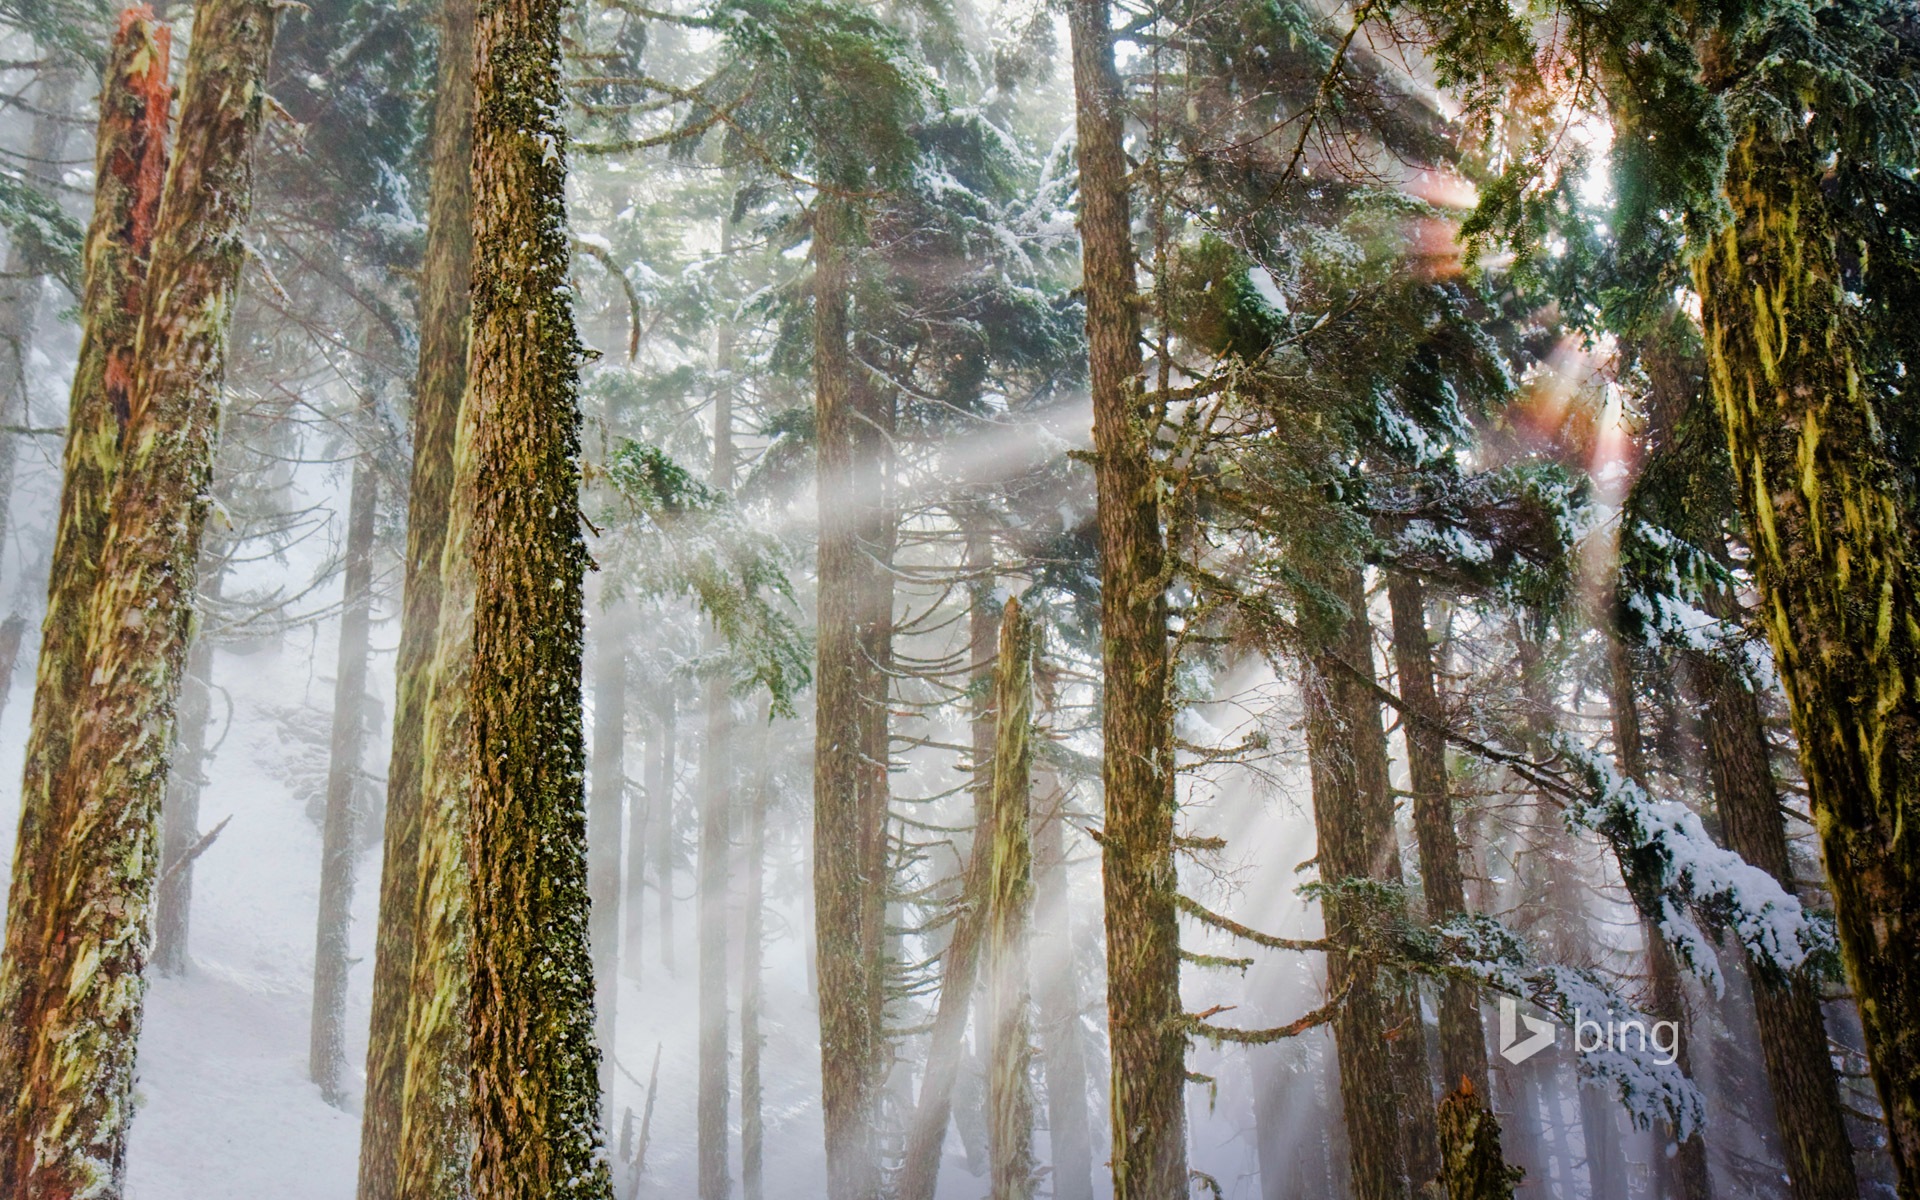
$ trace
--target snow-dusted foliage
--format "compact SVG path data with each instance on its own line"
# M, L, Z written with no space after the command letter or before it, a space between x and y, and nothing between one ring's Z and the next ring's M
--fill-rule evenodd
M1638 783L1619 774L1609 762L1568 740L1559 746L1586 789L1564 812L1570 827L1598 832L1613 848L1636 904L1655 922L1685 964L1717 992L1723 984L1712 940L1700 926L1734 934L1758 963L1770 971L1830 974L1837 962L1837 945L1830 917L1807 908L1770 875L1712 840L1696 812L1678 800L1656 798Z
M1593 971L1540 962L1525 939L1495 919L1482 915L1464 915L1438 928L1443 971L1469 977L1487 989L1532 1002L1570 1032L1581 1022L1596 1022L1610 1029L1651 1029L1656 1023ZM1607 1038L1591 1050L1574 1038L1579 1074L1588 1086L1600 1087L1618 1099L1636 1125L1645 1129L1658 1120L1671 1126L1677 1139L1684 1141L1706 1123L1704 1098L1673 1058L1645 1038Z

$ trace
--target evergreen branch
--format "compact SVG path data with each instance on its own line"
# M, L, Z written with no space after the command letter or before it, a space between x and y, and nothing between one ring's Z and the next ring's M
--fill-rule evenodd
M156 883L156 889L169 883L175 876L199 857L210 847L233 818L229 815L208 832L202 836L167 867Z
M572 241L575 249L600 263L611 277L619 284L625 295L629 307L630 332L626 356L630 362L636 358L642 331L642 301L632 282L616 264L611 253L606 247L575 237Z
M1198 1014L1187 1014L1182 1019L1183 1028L1188 1034L1203 1037L1215 1044L1263 1045L1292 1038L1329 1023L1338 1013L1350 986L1350 981L1323 1005L1284 1025L1262 1029L1245 1029L1211 1024L1204 1018L1231 1008L1217 1007Z
M1331 944L1325 939L1290 939L1273 936L1251 928L1206 908L1183 893L1175 893L1175 901L1178 908L1202 923L1266 948L1293 951L1327 951Z

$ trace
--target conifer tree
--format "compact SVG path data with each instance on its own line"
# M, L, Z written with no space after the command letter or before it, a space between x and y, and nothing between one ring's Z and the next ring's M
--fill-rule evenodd
M352 473L343 576L343 616L338 649L323 836L320 909L316 932L313 1009L310 1034L309 1073L330 1105L346 1104L344 1085L350 914L357 856L363 746L368 722L366 684L372 605L373 546L378 482L367 452L358 455Z
M1185 1038L1181 1024L1174 840L1175 780L1163 532L1142 409L1139 336L1122 95L1114 58L1111 10L1105 0L1076 0L1070 11L1079 172L1080 224L1094 425L1102 606L1104 824L1102 846L1107 939L1113 1181L1116 1200L1142 1200L1185 1193L1187 1182L1185 1131Z
M470 666L466 857L473 866L470 1017L472 1101L476 1128L471 1190L476 1200L610 1200L612 1185L600 1148L598 1051L594 1045L585 844L584 745L581 710L582 592L586 559L579 509L577 342L567 290L566 165L560 86L562 5L554 0L492 0L478 8L474 45L473 217L474 253L469 371L455 453L455 523L469 530L474 593Z
M1907 84L1889 84L1885 116L1849 110L1836 96L1814 101L1811 121L1768 122L1748 116L1728 155L1724 194L1731 214L1694 261L1695 288L1701 296L1710 389L1722 417L1769 636L1788 698L1833 892L1843 957L1867 1034L1868 1052L1903 1190L1920 1192L1920 961L1910 950L1920 931L1920 858L1907 843L1920 823L1920 772L1913 729L1920 728L1920 653L1910 496L1888 444L1849 306L1834 219L1821 192L1824 159L1837 147L1849 159L1883 120L1910 140L1916 107ZM1872 27L1833 32L1814 26L1815 42L1888 39ZM1777 17L1782 40L1804 37L1791 13ZM1908 140L1894 161L1916 162ZM1867 14L1836 16L1865 23Z
M165 179L171 90L167 82L171 31L142 6L122 14L102 78L94 208L86 245L87 280L81 308L82 338L69 411L61 498L21 797L20 821L10 882L5 955L0 961L0 1012L8 1017L0 1037L0 1097L19 1096L26 1064L26 1020L41 982L41 948L34 943L52 882L55 847L64 830L54 798L65 774L71 740L70 713L86 682L84 611L97 582L123 425L127 414L155 220ZM17 1149L0 1150L0 1170L12 1171Z
M124 1183L126 1140L157 857L158 818L191 613L225 362L227 324L244 254L242 235L251 202L253 141L265 114L264 75L273 37L274 11L256 0L226 0L197 9L176 144L154 227L151 258L96 578L76 624L85 639L65 717L72 722L64 767L54 776L41 844L49 855L43 902L9 944L6 1023L22 1055L15 1104L7 1116L0 1188L23 1198L118 1193Z
M988 896L986 1029L989 1043L988 1110L992 1195L998 1200L1030 1200L1036 1190L1033 1139L1034 1107L1030 1081L1032 1052L1028 942L1032 905L1032 854L1029 820L1032 798L1032 676L1038 647L1033 620L1017 598L1008 601L1000 623L1000 642L995 671L996 745L994 760L991 888Z
M405 573L382 862L358 1186L358 1200L395 1200L399 1192L400 1154L408 1063L409 1000L415 976L416 947L428 931L419 921L423 894L449 860L422 860L426 819L427 727L437 653L456 423L466 375L471 237L471 0L445 0L440 11L439 83L432 136L427 239L421 277L420 341L415 385Z

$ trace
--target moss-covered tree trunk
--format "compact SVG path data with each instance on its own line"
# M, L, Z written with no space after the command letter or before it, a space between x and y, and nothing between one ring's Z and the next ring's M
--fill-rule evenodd
M470 1087L472 868L467 853L474 747L470 698L477 592L471 554L476 522L476 448L463 397L450 466L452 488L439 577L441 602L434 657L422 713L420 798L410 972L402 1047L403 1075L394 1158L393 1195L401 1200L459 1200L472 1194L470 1168L476 1153L476 1130Z
M344 567L344 604L337 654L323 837L308 1070L326 1102L339 1108L347 1104L345 1008L349 967L351 908L357 857L367 711L366 683L372 602L372 559L378 478L364 453L355 464L351 483Z
M1166 558L1147 416L1140 390L1141 358L1122 93L1115 62L1109 0L1072 0L1069 10L1080 185L1080 227L1093 420L1102 603L1104 820L1102 844L1107 945L1113 1181L1116 1200L1153 1200L1184 1195L1188 1186L1185 1122L1186 1043L1181 1018L1174 834L1176 771L1170 684Z
M1499 1123L1473 1086L1464 1082L1441 1101L1438 1110L1438 1134L1442 1152L1441 1180L1447 1200L1512 1200L1517 1172L1506 1164L1502 1155Z
M472 0L442 0L436 100L432 132L427 235L422 267L419 348L416 370L401 625L396 665L397 687L390 752L357 1200L396 1200L407 1063L406 1036L419 919L427 716L432 691L443 588L442 558L447 542L455 432L465 382L471 252Z
M1380 968L1367 936L1369 905L1364 884L1398 877L1391 797L1380 788L1386 782L1367 743L1380 728L1376 707L1371 732L1363 728L1365 705L1373 700L1356 676L1372 674L1371 637L1360 574L1356 568L1334 583L1352 610L1332 648L1315 657L1305 678L1306 730L1325 934L1337 949L1328 956L1328 988L1343 999L1331 1023L1339 1064L1340 1094L1351 1158L1353 1188L1356 1200L1402 1200L1411 1193L1405 1131L1412 1105L1403 1102L1399 1050L1387 1034L1397 1026L1401 987Z
M1370 685L1374 680L1373 633L1362 572L1353 568L1334 581L1348 612L1337 651L1340 665L1325 664L1323 673L1333 677L1333 745L1322 745L1320 770L1339 788L1348 788L1356 813L1344 818L1352 827L1334 835L1343 845L1333 856L1339 870L1330 872L1323 842L1322 881L1371 880L1398 886L1402 877L1386 740L1379 702ZM1336 1023L1336 1044L1342 1046L1342 1099L1351 1114L1355 1103L1372 1110L1365 1118L1369 1125L1390 1119L1400 1145L1398 1159L1408 1187L1416 1192L1439 1173L1440 1166L1433 1085L1419 1000L1411 981L1380 972L1362 965L1382 1007L1383 1023L1368 1030L1353 1028L1345 1044ZM1384 1048L1394 1082L1385 1094L1349 1097L1344 1069L1346 1044L1367 1057ZM1326 905L1329 935L1344 940L1359 957L1370 953L1365 932L1354 929L1355 899L1336 893ZM1371 1136L1355 1137L1351 1125L1348 1133L1356 1154L1375 1152ZM1316 824L1323 809L1315 783Z
M472 498L471 555L476 584L469 696L472 762L466 854L472 866L471 1081L477 1135L472 1180L475 1200L610 1200L612 1182L600 1150L598 1052L593 1039L581 690L585 551L579 504L578 344L569 303L564 111L560 85L562 0L483 0L475 26L473 168L474 261L468 387L462 404L456 496Z
M1787 1159L1790 1191L1795 1200L1837 1200L1858 1195L1859 1189L1817 983L1800 977L1783 977L1748 960L1760 1047ZM1794 888L1783 810L1771 769L1770 754L1757 698L1736 667L1716 657L1695 651L1687 656L1690 673L1701 700L1709 771L1726 844L1747 862L1767 872L1790 891Z
M819 515L814 816L814 907L829 1200L871 1200L881 1188L875 1133L875 1105L884 1067L882 935L872 900L884 882L874 877L873 847L886 833L874 827L872 771L885 772L885 760L870 762L872 666L866 637L874 562L862 534L871 532L861 488L871 485L871 432L858 410L848 316L854 217L845 201L826 196L814 210L813 280Z
M1416 714L1404 723L1420 873L1429 919L1437 923L1467 911L1460 850L1448 788L1444 718L1437 690L1423 585L1413 576L1395 572L1388 575L1388 593L1393 626L1393 654L1401 695ZM1476 988L1462 980L1443 984L1439 999L1440 1054L1444 1088L1473 1104L1488 1092L1488 1064L1484 1031ZM1495 1126L1492 1135L1496 1151L1499 1137Z
M987 894L985 1024L988 1045L987 1100L992 1200L1031 1200L1036 1189L1033 1132L1031 992L1028 938L1032 922L1033 882L1030 813L1032 796L1033 671L1037 644L1034 622L1016 598L1007 601L1002 619L995 675L996 713L990 882Z
M92 595L107 528L108 501L119 458L119 440L126 415L152 237L166 170L166 137L171 92L168 83L169 31L142 6L122 14L105 69L98 122L94 207L85 247L86 282L81 306L82 338L71 396L63 465L63 482L21 790L20 816L9 888L4 954L0 956L0 1105L0 1116L11 1130L29 1048L30 1019L48 976L41 914L53 884L56 848L70 828L55 799L67 765L73 707L85 683L85 608ZM0 1152L0 1191L15 1192L25 1167L18 1142L9 1141Z
M1902 1192L1920 1195L1920 958L1911 949L1920 938L1920 605L1913 561L1912 498L1901 494L1880 420L1857 359L1846 290L1820 188L1821 167L1806 149L1756 130L1744 135L1731 154L1724 186L1732 217L1694 262L1713 398L1722 417L1767 629L1791 711L1833 895L1846 976L1859 1004L1872 1073L1884 1110Z
M178 137L155 226L129 402L94 586L76 617L85 639L66 712L72 722L65 768L55 775L50 819L35 840L49 861L42 901L17 940L10 929L8 973L22 977L21 1004L3 1021L25 1050L0 1162L0 1192L20 1200L120 1193L158 853L157 824L191 615L225 362L227 324L244 255L242 233L251 202L253 142L267 106L261 83L272 41L273 9L263 0L211 0L197 9Z
M1040 967L1036 973L1036 1009L1046 1091L1048 1139L1051 1158L1049 1180L1055 1200L1093 1200L1092 1145L1087 1069L1081 1027L1081 1002L1069 896L1065 831L1066 794L1043 769L1037 794L1046 798L1046 808L1035 820L1033 834L1035 869L1035 941Z

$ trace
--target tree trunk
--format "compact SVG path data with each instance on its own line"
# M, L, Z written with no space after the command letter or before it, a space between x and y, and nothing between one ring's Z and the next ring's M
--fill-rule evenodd
M1366 944L1367 900L1349 889L1354 881L1397 879L1398 861L1391 798L1384 789L1383 764L1375 763L1370 740L1380 731L1377 704L1348 671L1372 674L1371 635L1360 572L1351 568L1337 584L1350 609L1336 652L1313 661L1305 685L1307 741L1326 937L1339 949L1328 955L1329 988L1344 997L1332 1022L1339 1063L1341 1099L1350 1149L1354 1194L1357 1200L1402 1200L1410 1194L1407 1127L1413 1105L1402 1103L1402 1061L1390 1034L1401 1015L1400 986L1383 974ZM1367 705L1372 704L1372 730L1365 729Z
M658 757L660 722L646 721L642 749L642 786L630 790L627 802L627 845L624 890L626 911L620 956L624 976L637 981L641 978L644 946L646 885L648 865L649 831L653 811L654 764Z
M730 699L727 678L718 676L707 681L705 701L707 734L702 775L698 877L698 998L700 1022L698 1054L697 1129L698 1187L701 1200L726 1200L730 1190L727 1116L729 1099L727 977L727 887L731 844L732 760ZM718 652L721 644L716 634L709 631L708 650Z
M1402 697L1418 715L1403 724L1413 796L1414 825L1428 919L1437 923L1467 911L1459 844L1449 794L1442 710L1436 686L1423 589L1417 578L1392 571L1387 582L1393 625L1393 653ZM1444 1085L1465 1104L1481 1103L1488 1090L1488 1060L1477 990L1464 980L1444 983L1439 996L1440 1051ZM1497 1125L1476 1137L1491 1136L1497 1152Z
M1041 787L1040 793L1048 796L1051 807L1036 823L1033 835L1035 863L1035 920L1041 948L1037 1001L1046 1089L1051 1169L1050 1178L1054 1200L1092 1200L1092 1152L1087 1093L1087 1071L1080 1024L1081 1008L1073 945L1065 841L1065 795L1056 787Z
M1628 1170L1621 1137L1618 1112L1612 1099L1598 1088L1581 1083L1576 1080L1583 1144L1589 1180L1589 1200L1628 1200Z
M677 699L668 683L659 698L658 723L658 752L650 765L653 775L648 788L650 812L654 825L655 872L658 904L660 955L662 965L670 975L676 973L675 958L674 913L675 906L674 873L677 832L675 807L677 778Z
M472 0L442 0L427 233L421 276L420 337L415 387L401 626L396 665L397 689L390 753L357 1200L396 1200L408 1062L407 1036L421 901L428 712L432 701L443 589L442 560L448 542L455 434L466 375L471 254Z
M1597 954L1586 917L1587 899L1577 868L1578 845L1550 800L1536 796L1531 821L1541 836L1533 854L1526 856L1533 868L1525 877L1530 893L1522 898L1522 909L1535 908L1548 914L1544 939L1556 960L1568 963L1592 962ZM1615 1101L1597 1088L1579 1085L1579 1110L1592 1200L1626 1200L1627 1177ZM1550 739L1556 723L1555 706L1540 644L1516 626L1514 643L1521 670L1519 686L1525 701L1525 722L1532 754L1550 753ZM1548 1161L1545 1132L1535 1111L1513 1129L1526 1156L1516 1158L1526 1170L1525 1184L1544 1183ZM1534 1096L1534 1081L1553 1056L1536 1057L1510 1073L1527 1082L1528 1096Z
M1424 592L1418 578L1390 571L1387 582L1393 629L1393 652L1402 695L1417 714L1403 724L1413 796L1413 818L1428 920L1438 922L1467 911L1460 852L1448 790L1444 720L1435 679ZM1477 990L1469 981L1451 980L1441 984L1439 999L1439 1036L1443 1084L1456 1111L1483 1104L1488 1091L1488 1059ZM1457 1126L1471 1125L1474 1158L1484 1165L1489 1154L1503 1179L1498 1124L1487 1109L1482 1122L1468 1122L1460 1110L1451 1115ZM1444 1133L1438 1134L1442 1173L1453 1169Z
M764 872L767 812L771 797L771 757L774 742L768 728L771 711L761 717L759 743L760 779L748 797L746 845L744 913L742 927L741 1034L741 1124L742 1184L745 1200L763 1200L764 1123L761 1065L764 1040L761 1030L765 928Z
M1678 958L1658 928L1657 915L1641 903L1641 924L1647 948L1651 1013L1656 1019L1672 1022L1677 1032L1677 1065L1684 1074L1692 1076L1690 1046L1693 1034ZM1609 711L1619 769L1623 775L1646 788L1648 782L1637 702L1637 689L1630 651L1616 629L1606 631L1609 687ZM1697 1132L1664 1158L1660 1173L1666 1178L1668 1191L1679 1200L1710 1200L1711 1188L1704 1137ZM1633 881L1628 880L1628 892L1634 892Z
M1507 1166L1502 1155L1498 1121L1470 1084L1464 1083L1442 1100L1438 1110L1438 1134L1442 1149L1441 1179L1448 1200L1512 1200L1516 1171Z
M1188 1184L1184 1106L1186 1045L1179 992L1177 874L1173 851L1176 787L1163 532L1139 387L1141 366L1121 89L1115 64L1109 0L1072 0L1070 15L1081 206L1080 221L1094 435L1102 600L1104 833L1102 843L1107 938L1113 1180L1116 1200L1157 1200L1185 1194Z
M1786 1153L1791 1194L1795 1200L1844 1200L1860 1193L1838 1088L1827 1047L1828 1038L1817 985L1801 977L1784 977L1759 969L1749 958L1749 973L1763 1060ZM1704 707L1704 724L1710 774L1727 845L1747 862L1769 873L1788 891L1794 889L1783 813L1770 767L1770 755L1757 698L1736 669L1718 658L1694 651L1687 659Z
M163 872L156 899L154 965L163 975L184 975L190 964L190 927L194 862L189 856L200 839L200 801L208 767L206 740L211 715L214 639L205 627L205 615L219 603L226 565L216 553L204 556L210 569L204 572L195 630L191 636L179 708L175 747L162 804L161 862Z
M225 360L227 322L244 255L242 235L251 200L253 142L266 108L261 83L272 40L274 10L263 0L211 0L196 9L179 135L155 229L128 416L95 585L78 624L86 639L70 706L71 744L40 847L52 860L43 901L17 946L23 952L8 968L46 985L3 1022L27 1049L16 1106L7 1120L0 1193L26 1200L87 1194L118 1195L124 1184L124 1156L158 847L157 825L192 609Z
M1032 792L1032 681L1037 642L1033 621L1016 599L1008 599L1003 615L995 676L997 736L994 760L991 865L986 924L986 1028L989 1045L988 1108L992 1200L1031 1200L1034 1194L1033 1105L1030 1078L1032 1051L1028 940L1033 904L1032 855L1029 820Z
M472 754L466 853L472 868L471 1080L477 1132L472 1184L475 1200L610 1200L613 1184L599 1145L598 1052L594 1042L581 693L585 551L579 507L578 343L569 302L561 61L562 0L500 0L480 10L475 30L473 173L474 267L468 385L462 408L456 495L473 505L471 549L476 588L470 682Z
M16 233L0 273L0 424L23 429L32 426L28 366L43 296L42 268L22 238ZM24 171L38 187L56 187L67 134L67 117L75 80L71 70L58 67L42 78L35 100L38 108L31 121ZM0 429L0 549L11 526L11 504L20 433Z
M731 851L730 808L732 801L732 718L729 676L722 668L705 680L704 711L706 734L701 784L698 898L699 961L698 998L700 1013L698 1053L697 1130L698 1188L699 1200L727 1200L730 1190L728 1166L728 1126L727 887ZM732 422L733 329L724 317L716 334L715 364L719 379L714 398L714 424L710 485L723 495L732 491L735 467ZM711 624L703 637L708 658L718 657L724 649L724 640ZM732 251L731 213L720 222L722 259Z
M1832 889L1843 961L1861 1013L1872 1074L1886 1117L1893 1159L1903 1193L1920 1195L1920 958L1911 951L1920 933L1920 638L1908 511L1856 352L1844 281L1820 190L1820 167L1796 141L1783 144L1756 129L1735 144L1723 186L1733 216L1694 262L1712 393L1724 426L1768 633L1790 707Z
M310 1075L328 1104L344 1108L348 1098L343 1082L345 1067L345 1008L349 965L351 908L357 854L367 710L366 682L372 601L372 549L378 483L371 463L364 453L357 459L352 479L344 570L344 607L339 637L322 855L309 1058Z
M861 535L871 531L862 486L871 482L871 446L856 406L848 322L852 216L844 200L823 197L814 213L813 278L819 516L814 837L815 922L829 1200L870 1200L880 1191L874 1108L884 1068L885 1040L881 1019L883 985L878 924L871 901L884 881L873 878L873 844L885 836L884 826L875 830L870 773L886 764L869 762L871 663L864 661L872 562Z
M39 1004L38 988L47 980L42 907L51 896L57 851L71 826L57 802L71 747L73 708L86 684L84 613L95 587L107 529L108 503L119 458L155 219L166 171L169 30L143 8L123 13L103 76L97 143L94 209L86 241L87 278L81 306L82 337L71 396L61 495L22 784L20 817L9 889L4 954L0 956L0 1098L20 1097L29 1047L29 1021ZM8 1194L18 1195L21 1147L11 1142L0 1147L0 1180ZM18 1117L11 1107L0 1107L0 1117L12 1131Z
M991 544L981 529L969 527L968 572L974 576L969 617L972 710L970 722L973 781L974 831L948 942L941 954L942 975L919 1096L910 1126L899 1186L900 1200L933 1200L952 1111L953 1094L964 1056L964 1036L976 981L991 878L994 809L995 701L993 682L1000 635L1000 611L992 602L994 567Z
M603 1105L611 1094L615 1071L619 981L618 960L621 944L621 823L626 787L625 747L626 729L626 639L625 600L606 598L603 587L596 630L592 671L593 737L588 820L589 882L592 903L589 937L594 965L596 1038L601 1050L600 1088Z

